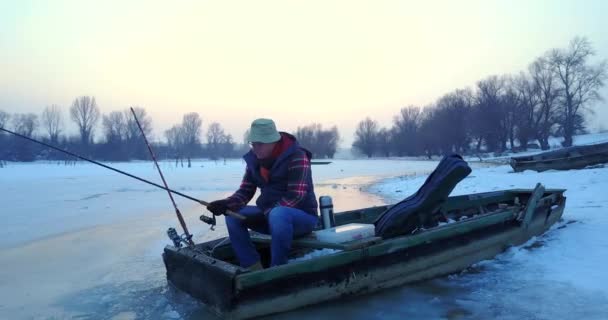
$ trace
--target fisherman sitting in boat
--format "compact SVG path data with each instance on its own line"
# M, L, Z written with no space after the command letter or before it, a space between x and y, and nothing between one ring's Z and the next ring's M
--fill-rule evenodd
M213 201L206 208L215 215L222 215L228 210L238 212L247 218L243 220L226 215L226 223L231 243L241 266L250 270L262 269L260 257L251 240L248 228L258 232L271 235L271 266L286 264L293 238L311 233L318 223L317 202L314 192L310 165L311 153L300 146L295 137L285 132L278 132L274 122L269 119L257 119L252 122L248 139L252 149L243 157L246 162L246 171L239 189L229 198ZM256 206L246 206L255 194L256 188L260 188L261 193L256 202Z

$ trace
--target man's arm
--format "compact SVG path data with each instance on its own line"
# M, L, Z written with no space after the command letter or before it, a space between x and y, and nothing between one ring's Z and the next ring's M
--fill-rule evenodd
M232 211L237 211L246 206L248 202L252 199L256 191L256 187L252 180L250 171L247 168L239 189L235 193L227 198L228 202L228 206Z
M295 207L299 202L303 200L309 188L308 179L311 174L310 160L304 151L300 150L292 156L288 165L287 189L287 193L281 198L277 204L279 206Z

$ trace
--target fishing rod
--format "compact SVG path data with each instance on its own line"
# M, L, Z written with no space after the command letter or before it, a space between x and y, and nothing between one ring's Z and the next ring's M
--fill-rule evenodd
M140 124L140 123L132 106L130 109L132 114L145 142L151 156L158 171L164 186L167 192L175 210L176 215L183 230L184 231L185 241L190 247L194 246L194 243L192 239L192 234L189 233L188 229L183 217L176 204L172 194L168 189L168 185L160 168L157 161L154 153L151 148L144 131ZM167 232L170 238L173 237L172 239L179 248L179 243L181 243L182 239L181 237L175 237L174 229L170 228ZM211 226L212 230L216 222L214 214L213 217Z
M44 146L49 148L69 155L77 158L97 165L121 174L135 179L140 181L154 186L180 196L189 200L194 201L206 207L210 204L203 200L197 199L182 193L165 187L150 181L126 172L101 163L63 149L54 146L43 142L9 130L4 128L0 127L0 131L3 131L14 135L24 139ZM225 214L243 220L245 219L245 216L235 212L227 210ZM206 220L211 218L202 219L204 222L210 224Z

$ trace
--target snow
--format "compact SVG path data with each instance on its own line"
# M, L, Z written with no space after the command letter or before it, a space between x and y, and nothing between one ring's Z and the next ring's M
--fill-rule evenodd
M5 230L0 236L0 248L79 229L121 221L148 218L152 215L166 215L174 210L166 191L90 163L79 163L75 166L65 166L61 164L36 162L38 163L12 163L0 170L0 200L4 203L10 203L10 208L0 211L0 218L4 222ZM244 162L240 160L230 160L225 164L221 161L195 161L191 168L176 168L173 162L160 163L169 188L208 201L231 194L239 184L244 172ZM361 186L372 180L393 175L397 172L429 172L436 163L422 161L407 163L398 160L364 161L337 160L330 165L313 166L313 174L315 178L319 177L317 187L338 186L333 180L351 178L340 183L342 188ZM149 162L109 163L107 165L161 185L161 181L155 167ZM189 212L199 208L197 203L174 195L179 209ZM194 218L199 217L193 213Z
M0 319L53 319L76 318L107 319L174 319L213 318L192 298L167 286L164 267L160 255L164 246L170 242L165 233L167 228L178 226L172 206L165 191L87 163L70 166L47 162L11 163L0 169L0 219L4 223L0 237ZM455 188L454 195L518 188L533 188L538 181L548 188L565 188L567 200L563 220L546 233L519 247L511 248L494 259L481 262L459 274L356 298L314 306L272 317L279 319L308 319L342 317L357 319L488 319L546 319L567 318L608 319L608 272L603 271L608 261L608 192L608 168L596 167L581 170L513 173L510 167L471 162L474 171ZM313 166L316 195L332 195L335 212L399 201L416 191L438 162L397 159L378 160L335 160L329 165ZM226 162L195 161L192 168L175 167L173 162L163 162L161 166L170 187L200 199L209 201L228 195L239 185L245 163L238 159ZM177 196L176 201L197 243L226 235L224 221L218 221L217 231L212 231L197 219L205 210L194 202ZM106 164L160 184L158 174L151 162L108 163ZM599 134L589 137L577 137L575 144L606 139L608 135Z
M291 259L290 258L289 263L303 261L309 260L313 258L332 254L336 253L341 252L341 250L325 248L324 249L320 249L314 250L300 257Z
M608 131L606 132L594 133L590 134L578 135L573 137L573 145L584 145L601 143L608 142ZM556 146L554 145L560 146L564 138L550 138L549 142L551 146Z

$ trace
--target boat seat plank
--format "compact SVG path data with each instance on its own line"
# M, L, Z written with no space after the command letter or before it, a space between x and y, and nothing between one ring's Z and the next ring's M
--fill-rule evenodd
M382 241L382 237L371 237L343 243L333 243L320 241L314 237L314 233L306 236L294 239L292 243L292 247L299 247L321 249L334 249L348 251L362 248L376 244ZM269 235L258 233L252 233L251 238L254 243L271 244L271 236Z

